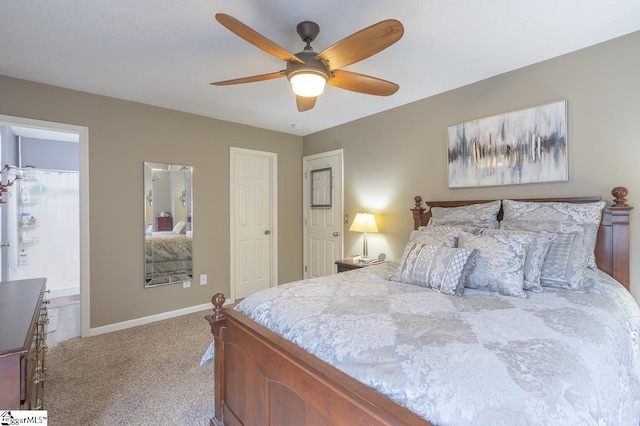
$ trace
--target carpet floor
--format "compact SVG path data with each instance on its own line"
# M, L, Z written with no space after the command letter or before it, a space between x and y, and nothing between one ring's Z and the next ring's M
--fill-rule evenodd
M74 424L95 425L207 425L214 412L213 395L213 364L200 368L200 359L212 340L209 327L203 317L210 312L204 311L128 329L87 338L75 338L51 344L47 357L47 378L45 384L44 407L48 412L48 424L54 426Z

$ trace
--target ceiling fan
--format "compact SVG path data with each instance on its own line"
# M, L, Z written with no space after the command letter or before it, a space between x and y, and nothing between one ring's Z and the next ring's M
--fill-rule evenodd
M401 23L394 19L385 20L363 29L335 43L320 53L315 52L310 44L319 33L319 27L316 23L308 21L297 24L297 33L306 44L303 51L293 54L257 32L230 15L219 13L215 15L217 21L239 37L287 63L286 69L276 72L210 83L214 85L221 86L269 80L284 77L288 79L296 96L297 109L301 112L312 109L315 105L317 97L322 93L326 84L352 91L371 95L386 96L394 94L400 88L397 84L371 76L339 69L369 57L392 45L402 37L404 29Z

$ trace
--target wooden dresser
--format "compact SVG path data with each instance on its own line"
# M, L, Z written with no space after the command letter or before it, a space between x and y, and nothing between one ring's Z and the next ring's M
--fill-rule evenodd
M46 278L0 282L0 410L42 410L43 386L46 374L45 360L46 346L47 302L45 298Z
M173 224L172 219L174 219L170 216L165 216L163 217L156 217L155 220L155 225L156 231L171 231L173 228Z

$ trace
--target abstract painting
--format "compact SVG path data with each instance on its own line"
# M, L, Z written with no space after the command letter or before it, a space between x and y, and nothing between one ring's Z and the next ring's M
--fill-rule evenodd
M448 127L448 180L450 188L504 185L561 181L568 181L566 100L535 107L471 121Z

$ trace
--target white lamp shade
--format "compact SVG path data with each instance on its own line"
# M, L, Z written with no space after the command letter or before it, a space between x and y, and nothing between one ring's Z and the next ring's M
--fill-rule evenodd
M357 213L351 226L349 229L351 231L358 232L373 233L377 233L378 229L374 215L369 213Z
M298 73L290 77L290 82L293 91L296 95L304 97L316 97L323 93L326 82L326 78L320 74L312 73Z

